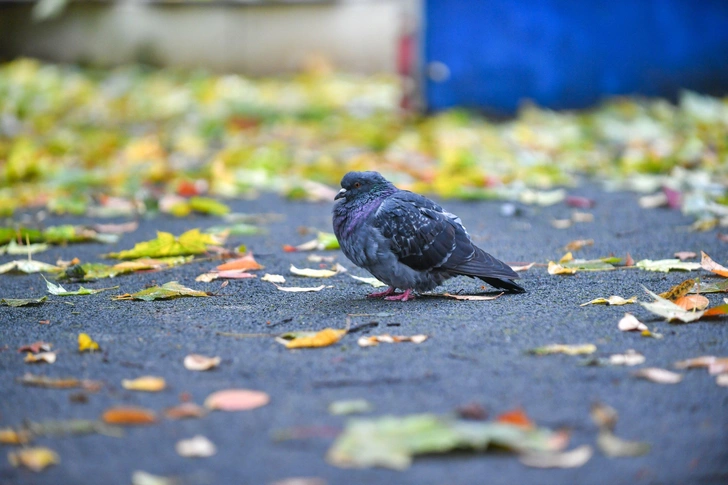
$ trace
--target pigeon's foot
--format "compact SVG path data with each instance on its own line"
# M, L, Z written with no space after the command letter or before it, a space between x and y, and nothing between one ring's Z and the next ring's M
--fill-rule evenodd
M398 295L385 297L385 300L392 301L406 301L410 300L415 299L415 297L412 293L412 289L407 289L402 293Z
M393 287L389 287L385 290L380 292L376 292L368 294L366 298L379 298L386 297L395 293L395 288Z

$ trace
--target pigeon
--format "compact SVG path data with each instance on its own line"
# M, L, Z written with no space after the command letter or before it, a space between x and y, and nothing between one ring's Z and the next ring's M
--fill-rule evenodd
M448 279L460 275L479 278L493 287L519 293L526 291L512 280L518 277L511 267L474 245L459 217L446 211L433 201L419 194L399 189L377 172L348 172L341 181L342 188L333 199L337 201L333 209L333 229L344 255L356 265L364 269L389 286L385 291L372 293L367 297L406 301L414 298L413 291L419 292L430 291ZM396 294L397 287L404 292Z

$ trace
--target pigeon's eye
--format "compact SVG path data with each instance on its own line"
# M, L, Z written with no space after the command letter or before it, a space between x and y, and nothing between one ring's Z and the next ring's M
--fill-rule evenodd
M355 182L354 185L355 188L359 188L361 187L361 183L357 182Z

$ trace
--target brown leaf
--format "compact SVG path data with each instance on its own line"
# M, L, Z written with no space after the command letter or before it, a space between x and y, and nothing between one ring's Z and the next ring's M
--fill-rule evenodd
M628 267L633 267L635 264L635 262L630 253L628 252L625 259L625 266Z
M38 353L44 351L50 351L53 344L42 341L37 341L31 344L24 345L18 348L18 352L27 352Z
M196 371L204 371L209 370L219 365L221 361L221 357L207 357L202 355L196 354L191 354L186 356L183 363L185 368L189 370Z
M261 391L242 389L231 389L214 392L205 399L204 406L209 409L213 410L232 411L236 411L251 410L268 404L270 400L269 395Z
M103 385L100 381L85 380L81 380L73 378L52 378L40 375L35 375L30 373L26 373L21 377L16 380L24 385L48 388L64 389L75 388L82 388L90 392L96 392L100 390Z
M695 279L688 279L674 286L669 290L665 292L659 294L661 297L674 302L680 298L685 296L692 290L696 283Z
M698 356L700 357L692 358L676 362L673 364L675 368L680 369L687 369L701 367L707 368L718 359L714 356Z
M191 402L185 402L175 406L164 410L164 415L169 419L175 419L198 418L204 417L207 413L207 410L203 407Z
M595 402L591 405L590 414L592 420L600 429L607 430L612 430L615 428L618 418L618 414L616 410L607 404L600 402Z
M427 340L428 336L422 334L410 336L394 336L387 334L379 335L360 337L357 344L362 347L375 346L381 343L390 343L411 342L417 344L419 344Z
M564 248L565 251L577 251L582 249L587 246L594 246L594 239L577 239L579 240L574 240L568 243Z
M138 378L129 380L130 379L122 379L122 385L125 389L130 390L146 392L158 392L166 388L166 383L163 378L154 376L143 376Z
M215 268L219 271L238 270L246 271L251 270L258 270L263 269L263 266L258 263L254 258L252 254L247 254L241 258L229 261L225 263L220 265Z
M146 425L155 423L157 420L156 414L152 411L147 409L136 407L115 407L105 411L102 416L102 421L108 424L127 425Z
M709 304L709 300L705 296L701 295L686 295L675 300L674 303L684 309L689 311L693 310L697 310L699 311L705 309Z
M701 256L702 256L700 265L704 269L720 276L728 278L728 268L725 267L712 260L706 253L701 251Z
M495 422L505 423L521 427L525 429L534 429L535 425L526 414L524 408L517 408L512 410L502 413L495 418Z
M673 256L683 261L687 259L692 259L696 257L698 255L694 252L688 251L680 251L673 254L675 255Z
M60 457L51 449L44 447L34 447L32 448L27 448L8 453L8 460L13 467L23 466L35 472L39 472L51 465L60 463Z
M657 368L644 368L634 372L633 375L636 377L643 378L657 383L666 384L675 384L681 382L683 378L682 374L675 373L665 369Z

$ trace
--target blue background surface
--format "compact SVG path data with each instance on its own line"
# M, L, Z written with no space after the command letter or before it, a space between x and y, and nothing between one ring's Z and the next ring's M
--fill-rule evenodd
M455 106L461 106L506 114L514 112L525 97L541 105L557 109L587 107L610 95L635 94L673 98L683 88L711 94L728 93L728 2L721 0L613 0L609 1L537 0L426 0L424 48L425 66L434 61L444 62L451 74L444 82L434 82L425 75L425 96L428 109L437 110Z

